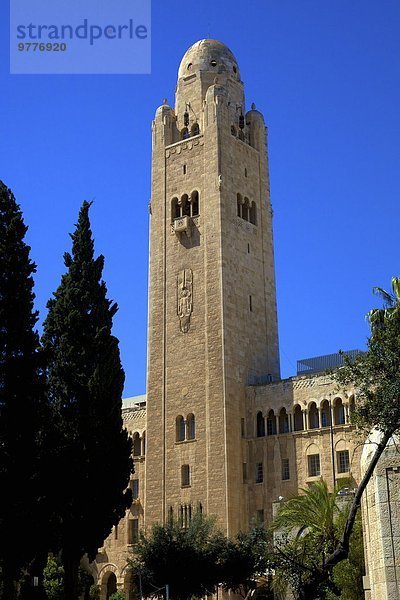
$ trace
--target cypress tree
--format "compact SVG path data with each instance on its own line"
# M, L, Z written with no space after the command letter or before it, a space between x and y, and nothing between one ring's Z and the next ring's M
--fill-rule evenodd
M94 246L89 218L90 203L85 201L80 211L77 226L72 238L72 254L66 253L63 258L68 271L62 276L60 285L48 303L48 315L44 324L43 345L48 361L48 379L49 397L58 441L53 453L57 472L54 480L56 524L58 543L65 572L65 595L70 600L77 599L77 573L80 559L86 552L92 560L104 540L131 504L131 492L126 490L133 467L131 456L131 440L123 426L121 412L124 375L120 360L118 341L112 334L112 322L118 306L108 299L106 286L102 278L104 256L94 257Z
M35 546L41 521L37 512L41 505L39 461L39 443L40 423L43 407L43 383L40 366L39 339L35 326L39 315L34 309L33 276L37 268L30 258L30 248L24 241L27 228L24 223L21 211L11 191L0 180L0 565L2 584L2 597L11 600L16 597L16 586L21 570L35 556Z

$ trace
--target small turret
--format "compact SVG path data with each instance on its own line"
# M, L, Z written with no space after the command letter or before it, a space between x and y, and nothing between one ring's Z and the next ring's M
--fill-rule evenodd
M160 141L165 146L172 143L178 139L178 134L176 126L176 120L174 111L168 104L165 98L163 104L157 108L154 121L153 122L153 145L157 145Z
M246 113L246 123L248 127L249 142L251 146L252 146L258 150L265 149L266 143L266 128L264 118L261 112L257 110L255 105L256 104L252 103L251 110Z

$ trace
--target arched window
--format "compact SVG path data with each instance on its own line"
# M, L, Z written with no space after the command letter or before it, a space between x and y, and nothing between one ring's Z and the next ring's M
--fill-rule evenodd
M315 402L311 402L308 408L308 413L309 429L314 429L319 428L319 419L318 410Z
M267 419L267 434L268 436L277 434L276 433L276 418L273 410L271 409L268 414Z
M181 140L186 139L190 137L189 131L187 127L184 127L181 131Z
M242 211L243 201L242 197L240 193L238 193L237 196L237 216L242 217Z
M331 421L330 408L328 400L324 400L321 405L321 427L328 427L331 425Z
M340 425L345 424L345 416L344 407L341 398L336 398L334 401L334 425Z
M249 220L249 202L248 198L245 197L244 202L242 208L242 218L247 221Z
M196 436L195 425L195 417L192 413L187 416L186 424L186 428L187 432L186 439L189 440L194 440Z
M133 456L136 457L141 456L141 441L138 433L136 431L133 436Z
M176 442L180 442L185 440L185 422L183 416L179 415L176 419Z
M174 197L171 202L171 212L172 220L176 219L181 217L181 207L180 205L177 197Z
M349 399L349 412L350 422L352 417L352 416L355 409L355 401L354 396L351 396Z
M200 134L200 130L199 125L197 122L193 124L191 130L191 135L194 136L198 135Z
M250 210L250 223L254 224L252 225L257 225L256 205L254 201L251 203Z
M191 216L197 216L199 213L199 194L196 190L191 193Z
M279 433L281 434L288 433L289 431L289 416L285 408L282 408L279 415Z
M302 431L304 428L302 411L300 405L296 405L293 412L293 417L294 431Z
M256 421L257 437L264 437L265 435L265 423L263 415L261 411L260 410L257 414Z
M181 215L184 216L190 216L190 207L189 198L187 194L183 194L181 198L180 205L181 203Z

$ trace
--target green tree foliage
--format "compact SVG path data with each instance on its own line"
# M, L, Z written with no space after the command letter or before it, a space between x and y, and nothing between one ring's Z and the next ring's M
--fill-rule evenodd
M41 374L39 354L39 339L35 327L38 315L34 309L33 276L37 268L30 258L30 249L24 240L27 229L24 223L21 211L11 191L0 180L0 491L0 561L2 584L2 597L13 600L16 593L15 584L20 578L21 568L29 563L35 552L35 545L40 538L38 530L41 521L39 517L42 493L39 467L39 456L41 419L43 412L43 384Z
M154 525L149 536L142 536L135 549L135 556L130 562L132 569L135 588L142 591L143 596L151 595L161 597L165 596L165 587L168 583L170 596L174 600L187 600L193 596L200 597L214 592L217 584L220 580L221 561L226 549L226 540L222 533L215 529L214 520L197 513L192 520L188 528L182 528L180 524L171 519L166 525Z
M368 351L353 362L347 360L345 366L337 372L336 377L339 383L345 386L353 382L357 390L357 405L352 419L367 432L374 428L381 431L386 442L396 432L400 429L400 294L400 278L394 277L392 281L392 293L388 293L380 288L374 288L374 292L383 299L384 307L380 309L372 309L367 316L371 326L371 335L368 341Z
M100 600L100 587L96 584L94 584L90 587L89 592L89 599L92 600Z
M342 561L335 566L333 570L333 580L338 590L340 590L339 596L336 594L328 592L327 600L363 600L364 596L363 585L363 576L365 572L364 561L364 552L362 527L360 514L358 513L351 537L348 558Z
M112 334L112 322L118 306L107 298L106 284L101 280L104 261L103 256L94 257L94 244L90 227L88 202L84 202L79 214L77 226L72 238L72 254L66 253L63 260L67 269L54 296L48 303L48 315L44 324L43 345L48 361L48 384L56 441L52 455L57 476L53 480L56 541L54 550L60 550L65 573L65 594L69 600L76 600L78 591L77 571L80 558L86 553L93 559L96 552L131 502L131 492L126 490L132 468L131 441L122 423L121 404L124 376L120 361L118 341Z
M44 579L44 588L46 592L48 600L65 600L64 589L64 568L56 558L50 555L43 573Z
M117 591L110 596L109 600L125 600L125 595L123 592L119 591Z
M350 539L363 493L383 452L392 436L400 431L400 278L392 277L392 292L388 293L381 288L372 289L383 301L383 308L372 309L367 316L371 329L367 352L358 357L354 362L347 360L345 366L338 370L335 375L337 382L344 387L352 383L357 391L357 403L352 419L366 434L373 429L380 431L380 438L366 471L356 491L340 541L328 561L328 568L333 567L348 556Z
M43 584L47 600L65 600L66 598L64 591L65 586L64 575L64 568L59 559L50 554L47 559L47 563L44 569L43 576L44 581ZM93 576L83 569L79 567L78 574L78 586L79 594L83 595L87 598L96 598L96 591L97 593L97 600L100 598L100 591L98 587L93 585ZM91 588L98 588L93 590L93 593L90 592ZM32 591L31 595L26 597L32 599Z
M375 468L391 437L400 430L400 278L394 277L392 281L392 292L387 292L381 288L374 288L374 292L383 300L383 307L371 310L367 316L371 329L367 351L354 360L346 360L346 364L333 374L339 385L345 389L350 385L354 385L357 392L356 408L351 418L367 436L372 429L380 431L380 438L364 475L357 488L340 535L333 543L333 549L329 549L320 568L313 569L306 578L300 589L301 598L312 600L319 597L320 591L332 577L332 570L349 556L350 543L363 493L373 474ZM291 558L291 565L296 563L296 555ZM301 569L300 556L297 563Z
M271 537L264 527L256 527L245 533L239 532L233 540L227 540L225 552L222 554L220 583L225 590L229 590L245 598L255 591L259 586L261 581L267 582L266 576L270 569Z
M316 598L321 599L337 597L343 583L351 566L353 574L358 579L353 581L354 588L362 588L363 555L355 551L346 565L338 564L334 570L325 566L341 539L349 509L349 499L338 496L339 487L330 493L324 480L315 483L307 489L302 489L302 495L287 500L281 507L272 527L275 531L275 555L274 564L276 576L276 586L282 594L288 583L296 597L302 600ZM357 529L357 535L352 535L351 542L359 546L361 532Z
M240 533L232 540L227 539L215 526L215 520L197 513L187 528L183 528L180 523L172 520L165 525L154 525L149 536L142 536L135 548L135 556L130 560L133 576L133 584L137 592L141 590L143 596L165 597L165 588L168 583L170 597L174 600L187 600L192 597L200 598L215 592L220 587L246 598L256 589L260 578L265 578L269 566L268 555L271 547L270 538L264 528L258 527L247 533Z

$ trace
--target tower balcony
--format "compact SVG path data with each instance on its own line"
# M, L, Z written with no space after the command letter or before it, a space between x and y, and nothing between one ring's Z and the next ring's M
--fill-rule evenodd
M174 219L173 228L174 226L174 232L177 233L182 233L186 232L188 236L190 234L191 218L190 216L184 215L186 216L179 217Z

